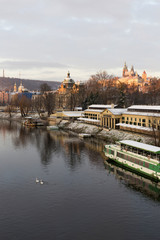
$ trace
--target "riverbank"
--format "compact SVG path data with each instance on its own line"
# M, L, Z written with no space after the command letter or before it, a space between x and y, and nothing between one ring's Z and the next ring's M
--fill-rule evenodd
M100 127L83 123L81 123L77 121L70 123L69 121L63 120L58 124L58 125L60 129L72 131L78 135L78 134L82 133L86 134L90 134L94 137L105 141L111 143L115 143L116 141L125 140L133 140L144 143L149 144L153 144L154 146L154 139L151 137L146 135L134 133L126 132L128 131L118 130L112 129L110 130Z
M148 144L150 144L154 145L154 139L151 137L146 135L134 133L127 132L127 131L111 129L110 131L107 129L93 125L88 124L77 121L72 122L65 120L63 120L58 123L59 128L68 131L70 131L77 135L81 133L87 134L91 134L94 137L98 139L104 140L105 142L114 143L117 141L122 140L133 140ZM9 113L7 112L0 112L0 119L13 120L18 121L20 122L24 120L24 118L22 118L21 113L11 113L11 118ZM33 113L29 115L34 118L39 119L39 115L37 113Z

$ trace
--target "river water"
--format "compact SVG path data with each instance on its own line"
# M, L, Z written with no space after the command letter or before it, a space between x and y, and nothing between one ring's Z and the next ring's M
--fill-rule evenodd
M16 122L0 121L0 232L0 240L87 240L133 240L138 239L143 240L160 239L160 187L155 183L124 170L110 163L105 166L102 151L104 143L99 142L95 139L89 139L84 141L76 137L71 136L67 133L56 131L48 132L44 129L33 129L25 128ZM36 183L36 177L43 180L45 184Z

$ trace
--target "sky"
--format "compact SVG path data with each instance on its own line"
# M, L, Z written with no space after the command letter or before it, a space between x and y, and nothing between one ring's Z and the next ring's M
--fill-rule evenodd
M62 0L0 0L1 11L0 18L0 76L3 76L3 68L6 77L19 77L25 79L61 81L65 78L69 70L72 78L76 81L83 81L88 80L91 75L104 70L109 74L117 76L121 76L123 67L125 60L129 69L133 66L140 76L145 69L149 77L150 76L160 77L160 14L160 0Z

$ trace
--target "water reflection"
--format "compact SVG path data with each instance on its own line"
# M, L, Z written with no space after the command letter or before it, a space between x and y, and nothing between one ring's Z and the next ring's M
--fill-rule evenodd
M76 137L70 135L69 133L61 131L57 131L53 132L50 132L51 138L53 139L60 144L63 149L63 156L64 160L68 166L71 170L75 170L81 164L83 160L83 155L82 153L85 147L83 142L79 139Z
M104 172L104 168L102 156L104 157L103 150L105 143L104 141L100 141L94 138L82 140L74 136L71 136L69 133L60 131L52 131L48 132L45 128L41 128L37 129L33 128L27 128L23 126L19 123L12 121L1 121L0 128L0 132L4 139L4 141L8 132L11 136L13 144L16 149L25 148L29 145L34 145L36 148L40 157L41 164L46 167L50 165L53 160L55 153L61 156L66 165L70 170L74 171L79 168L85 164L85 157L87 156L92 166L94 166ZM160 201L160 184L158 184L119 167L108 161L105 166L108 174L114 176L119 181L126 187L131 190L139 191L143 194L152 198L152 199Z
M106 168L108 173L114 175L116 179L117 179L123 183L127 188L137 191L141 192L141 193L150 197L155 200L160 201L160 183L157 183L150 180L146 178L140 176L136 174L119 167L113 164L113 162L107 161L109 162L105 162L105 168Z

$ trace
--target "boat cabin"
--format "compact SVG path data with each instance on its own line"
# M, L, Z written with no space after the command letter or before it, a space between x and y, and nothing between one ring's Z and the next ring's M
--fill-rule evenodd
M150 158L160 161L160 147L155 146L151 145L138 142L130 140L122 140L124 141L119 141L120 146L121 150L132 152L149 158L150 160Z

